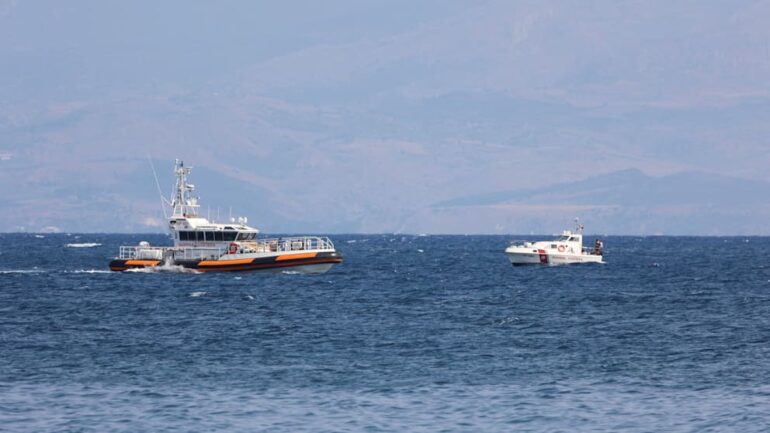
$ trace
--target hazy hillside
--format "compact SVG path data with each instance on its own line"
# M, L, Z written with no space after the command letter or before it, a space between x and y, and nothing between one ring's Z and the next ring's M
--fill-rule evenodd
M613 234L624 233L655 234L671 233L686 234L732 234L766 233L764 222L770 218L770 184L763 181L750 181L738 178L722 177L707 173L689 172L652 178L636 170L627 170L592 177L576 182L529 189L512 190L458 198L433 204L433 211L458 222L474 214L495 215L489 224L497 221L496 231L524 233L528 230L539 233L548 233L566 224L570 217L588 216L584 221L592 232Z
M38 230L51 226L70 231L160 231L157 193L146 160L151 155L168 190L170 165L177 157L198 168L192 173L205 205L245 215L267 231L355 232L386 231L461 233L555 231L579 215L602 233L770 233L767 223L767 184L770 180L770 55L768 51L770 3L758 1L728 3L676 2L527 2L483 1L470 5L464 2L299 2L284 6L258 2L190 3L12 2L0 1L0 158L0 230Z

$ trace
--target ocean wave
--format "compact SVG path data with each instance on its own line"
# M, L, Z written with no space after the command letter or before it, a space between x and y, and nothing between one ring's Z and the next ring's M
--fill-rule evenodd
M43 273L47 271L36 269L27 270L23 269L13 269L9 270L0 270L0 274L26 274Z
M99 246L103 245L100 243L69 243L65 245L66 247L75 248L90 248Z
M82 273L95 274L99 273L100 274L102 273L107 274L112 273L112 271L103 269L79 269L81 270L65 271L65 273L73 273L78 274Z
M125 270L125 272L140 273L181 273L198 274L202 272L189 268L180 265L164 264L159 266L151 266L140 268L130 268Z

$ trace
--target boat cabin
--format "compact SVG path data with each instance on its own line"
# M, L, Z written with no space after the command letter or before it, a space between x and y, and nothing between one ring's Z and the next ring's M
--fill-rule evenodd
M224 245L235 242L255 241L259 232L257 229L241 224L220 224L212 223L204 218L178 218L170 220L170 231L174 241L175 246L183 246L187 247L202 246L219 246L220 243Z
M172 235L176 246L197 246L199 245L212 246L211 244L222 243L227 244L233 242L243 242L256 240L258 234L258 230L248 227L216 226L200 227L190 229L183 229L172 231Z
M567 245L575 247L579 251L582 247L582 235L580 234L573 233L569 231L564 231L561 236L554 240L553 243ZM558 248L555 244L552 248Z
M575 253L579 254L582 250L582 235L578 233L573 233L570 231L564 231L561 235L552 241L538 242L535 244L539 247L548 250L555 250L561 253Z

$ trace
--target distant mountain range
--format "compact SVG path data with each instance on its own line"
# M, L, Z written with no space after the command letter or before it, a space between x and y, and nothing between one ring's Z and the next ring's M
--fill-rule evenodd
M628 2L444 1L300 2L284 5L238 0L224 5L181 1L114 3L0 2L0 224L0 231L161 231L165 226L147 156L152 156L165 191L171 187L170 167L176 157L195 167L193 174L206 213L244 215L267 232L549 233L559 231L580 216L592 232L625 234L769 234L767 184L770 180L770 62L766 42L770 37L770 3L758 0L743 2Z
M630 169L595 176L576 182L459 197L438 202L432 206L435 212L457 214L459 219L472 218L470 214L483 215L498 221L498 231L548 233L565 224L573 217L582 217L589 231L596 233L622 234L627 233L650 234L770 234L767 222L770 217L770 183L729 177L700 172L687 172L657 177L648 176L638 170Z
M436 203L434 207L438 208L499 205L519 203L535 204L596 205L629 207L698 206L727 209L743 206L760 206L766 204L770 205L770 183L716 175L702 172L687 172L658 177L649 176L636 169L629 169L595 176L572 183L563 183L536 188L505 191L457 198Z

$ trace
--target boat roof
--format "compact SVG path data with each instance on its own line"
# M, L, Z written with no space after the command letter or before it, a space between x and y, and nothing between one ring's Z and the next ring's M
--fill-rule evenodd
M175 217L170 220L171 224L184 229L199 230L225 230L248 231L253 231L257 232L260 230L242 223L217 223L208 221L208 219L199 217Z

